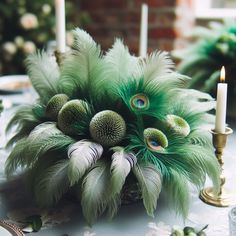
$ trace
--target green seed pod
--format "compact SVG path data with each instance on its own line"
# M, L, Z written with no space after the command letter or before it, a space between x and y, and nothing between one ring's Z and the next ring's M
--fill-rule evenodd
M190 233L186 235L190 236L196 236L198 235L194 232L190 232Z
M184 236L184 233L182 229L177 229L173 230L172 234L174 234L176 236Z
M184 233L185 235L189 235L191 233L195 233L195 229L192 227L187 226L185 227L184 228Z
M46 117L54 121L57 121L58 115L59 112L62 107L69 99L69 97L65 94L58 94L54 96L49 100L49 101L46 107L46 109L45 113Z
M152 151L158 151L162 150L168 146L168 140L165 134L161 131L157 129L153 128L146 128L144 131L144 140L147 147Z
M126 124L123 118L117 113L113 111L109 110L105 110L96 114L92 119L89 126L90 132L91 135L93 139L102 145L107 146L112 146L116 145L124 138L126 131Z
M75 129L74 126L76 122L80 122L84 117L86 114L86 109L88 109L88 105L85 101L76 99L75 99L73 100L72 100L63 105L58 115L58 126L63 132L64 133L70 135L75 135L77 134Z
M132 96L130 100L130 104L133 110L136 111L147 110L149 107L149 100L147 96L143 94L137 94L133 96Z
M190 133L190 127L188 123L182 118L176 115L167 115L166 121L168 126L176 132L176 133L185 137L186 136Z

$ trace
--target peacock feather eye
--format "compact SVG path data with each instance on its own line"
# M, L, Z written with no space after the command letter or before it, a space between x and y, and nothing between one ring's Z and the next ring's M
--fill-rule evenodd
M168 146L168 140L165 134L161 131L157 129L153 128L146 128L144 131L144 140L147 147L152 151L158 151L162 150Z
M186 120L185 121L182 117L175 115L167 115L166 121L168 126L176 132L176 133L185 137L186 136L190 133L190 129L191 130L189 125Z
M93 139L102 145L107 146L113 146L119 143L124 137L126 133L126 124L123 118L117 113L113 111L109 110L105 110L95 114L95 115L92 119L89 126L90 133Z
M130 100L130 104L133 110L145 110L149 108L149 100L147 96L143 94L137 94L133 96L132 96Z

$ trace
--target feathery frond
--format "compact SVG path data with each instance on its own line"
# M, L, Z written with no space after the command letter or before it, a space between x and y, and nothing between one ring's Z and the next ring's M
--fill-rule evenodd
M107 205L109 199L109 195L108 188L110 177L110 172L108 164L103 160L98 160L85 177L82 184L82 194L81 203L83 211L83 213L88 223L91 224L97 219L97 217L103 213Z
M134 166L133 172L137 179L140 186L142 192L143 202L147 212L150 216L153 216L154 212L155 208L156 210L157 200L158 200L162 185L162 177L158 169L153 164L149 163L141 162L143 163L136 164L135 168Z
M119 196L121 192L121 190L125 182L125 180L131 170L136 164L137 160L134 154L132 153L127 153L123 150L119 150L121 151L117 151L112 155L111 172L110 189L110 193L111 197L112 197L118 194Z
M44 52L37 52L27 57L26 62L27 71L31 81L35 89L39 95L40 97L40 101L44 104L46 104L51 97L56 94L59 93L58 85L59 77L59 69L55 59L48 55Z
M25 150L27 154L26 157L27 162L27 166L29 166L36 162L39 155L42 151L44 148L48 148L45 145L50 139L57 135L62 135L63 138L63 134L56 126L56 122L45 122L35 127L35 128L30 134L27 139L28 143L27 146ZM47 146L50 147L50 142L49 142L49 146Z
M138 58L131 56L128 49L123 43L120 39L116 39L114 44L112 48L108 51L104 57L104 61L106 62L106 66L105 68L107 77L109 80L109 84L107 85L111 87L111 89L115 89L117 85L121 82L127 81L135 75L140 68L138 64L140 60Z
M6 174L8 178L16 171L18 167L24 167L26 162L25 157L25 150L27 146L28 142L27 138L23 138L17 142L7 159L5 165L5 174Z
M172 167L169 171L169 178L166 178L163 182L163 186L166 191L166 194L170 204L173 206L177 213L181 214L185 219L188 213L190 198L189 194L189 190L188 183L186 179L181 173L177 171L173 168Z
M44 171L36 180L35 187L35 194L36 200L40 206L51 206L59 201L63 195L69 188L69 183L67 175L68 166L69 162L68 160L62 160L55 164L56 165L51 166Z
M166 75L167 74L171 73L173 70L174 65L167 52L164 52L156 51L152 53L151 52L150 56L142 60L143 66L143 70L144 80L149 83L150 82L158 82L158 78L159 78Z
M68 170L68 176L70 183L71 186L78 182L80 179L91 166L95 164L96 161L100 158L101 158L103 151L103 147L99 144L86 140L82 140L75 143L69 147L68 152L69 163Z
M59 82L61 91L66 94L70 97L79 96L87 95L87 99L92 95L99 94L99 91L103 89L103 88L96 87L103 78L103 66L101 56L101 51L100 46L97 45L91 37L91 36L84 31L78 28L75 28L74 33L75 41L71 52L67 56L64 61L62 67L61 76ZM88 95L88 91L90 91L91 95Z

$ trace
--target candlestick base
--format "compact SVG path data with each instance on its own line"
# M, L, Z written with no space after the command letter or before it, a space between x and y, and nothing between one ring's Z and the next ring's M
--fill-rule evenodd
M213 191L215 190L211 187L206 188L202 190L201 191L199 197L200 199L206 203L214 206L223 207L231 206L236 204L236 193L230 191L224 188L225 183L225 179L223 165L224 167L223 155L223 151L226 145L228 135L232 134L233 130L231 128L227 127L226 126L225 133L219 133L214 130L211 130L212 136L213 145L215 149L215 155L220 166L221 170L219 178L220 180L220 185L218 191Z
M62 63L64 59L65 55L65 53L58 52L57 49L54 53L54 54L56 58L56 60L58 65L61 66Z
M223 188L221 193L217 194L217 192L216 194L212 187L209 187L202 190L201 191L199 196L201 200L208 204L219 207L227 207L236 204L236 194L231 192L228 190Z

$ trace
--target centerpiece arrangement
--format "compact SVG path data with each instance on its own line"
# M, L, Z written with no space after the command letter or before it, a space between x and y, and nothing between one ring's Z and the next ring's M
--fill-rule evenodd
M100 48L86 32L78 28L74 32L75 39L73 47L65 56L59 67L55 60L44 52L38 52L28 57L26 61L29 76L35 89L40 97L36 104L20 107L8 125L8 131L17 124L16 134L8 141L8 146L15 144L6 162L6 173L9 177L20 170L25 172L32 191L38 204L42 206L50 206L57 203L68 191L76 195L81 204L84 216L89 223L93 223L98 216L106 212L110 217L114 216L125 197L131 193L140 193L148 215L153 215L156 208L159 195L162 190L166 191L168 197L176 212L186 217L190 199L189 194L191 186L195 186L198 190L203 187L207 175L211 178L216 189L219 187L219 165L213 153L210 133L203 128L212 122L212 116L206 112L214 108L215 103L211 96L197 90L187 89L189 78L174 71L173 63L165 52L154 52L145 58L136 57L130 54L127 47L118 38L111 49L103 54Z

